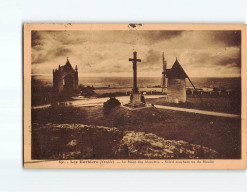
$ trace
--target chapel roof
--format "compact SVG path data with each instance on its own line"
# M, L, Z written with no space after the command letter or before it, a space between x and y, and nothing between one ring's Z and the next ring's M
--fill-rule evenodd
M68 70L66 71L70 70L74 70L71 64L70 63L68 57L66 63L66 64L62 66L61 67L61 71L65 71Z

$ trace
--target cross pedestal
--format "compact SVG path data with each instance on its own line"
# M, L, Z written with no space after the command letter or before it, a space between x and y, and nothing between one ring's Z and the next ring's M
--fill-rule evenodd
M143 107L145 106L145 102L144 97L141 93L132 92L130 96L130 101L128 105L132 107Z
M129 61L132 61L133 65L133 86L132 91L130 97L130 101L128 105L132 107L140 107L145 106L145 102L144 97L141 93L140 94L137 86L137 62L141 62L141 59L137 59L137 52L133 52L133 58L129 58Z

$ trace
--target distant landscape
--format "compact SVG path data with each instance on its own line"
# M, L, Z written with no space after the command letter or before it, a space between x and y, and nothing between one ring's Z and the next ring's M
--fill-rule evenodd
M93 86L96 88L132 88L133 78L131 77L85 77L79 76L79 85L81 84L87 86ZM229 77L225 78L209 77L208 78L192 77L191 79L194 85L198 88L214 88L235 89L240 87L241 85L241 78L239 77ZM138 84L139 88L152 87L161 85L161 74L160 77L138 77ZM52 74L48 75L44 75L40 74L41 75L32 75L32 77L33 81L37 81L41 82L44 86L52 86ZM191 87L191 85L188 81L186 86ZM34 84L36 83L31 83Z
M175 106L189 108L194 108L213 111L229 113L240 114L241 112L241 78L190 78L199 92L193 92L194 90L189 82L187 80L187 102L185 103L174 104L166 102L161 98L146 101L151 104L155 104ZM93 93L88 98L94 96L99 98L102 97L108 97L129 96L129 94L132 89L132 77L102 77L80 77L79 80L80 85L85 87L89 86L94 88ZM52 103L54 100L52 89L52 77L49 75L34 75L32 78L32 106ZM160 86L161 79L158 77L140 77L138 81L140 84L139 90L147 95L161 94L162 89ZM62 100L73 100L70 96Z

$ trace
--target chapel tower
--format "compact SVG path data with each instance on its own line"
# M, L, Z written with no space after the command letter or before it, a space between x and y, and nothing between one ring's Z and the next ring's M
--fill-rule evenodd
M78 69L76 64L75 68L74 70L72 66L70 63L68 57L66 63L66 64L62 66L58 65L60 66L56 69L54 70L53 68L53 88L56 93L58 93L67 92L72 93L76 91L78 87Z

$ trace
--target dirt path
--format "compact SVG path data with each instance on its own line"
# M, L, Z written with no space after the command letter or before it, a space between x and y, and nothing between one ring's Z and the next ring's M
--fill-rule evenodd
M61 103L66 104L76 107L81 107L96 106L101 105L109 99L109 97L104 97L106 98L85 98L80 100L66 101ZM127 104L129 101L129 96L118 96L120 97L116 97L121 103L122 104ZM151 99L163 97L165 95L148 95L144 97L147 99ZM45 104L47 105L33 106L32 109L37 109L50 107L52 105L50 104Z
M190 109L178 107L165 106L159 105L153 105L157 108L161 109L165 109L177 111L188 112L207 115L214 116L216 116L232 118L241 118L241 116L240 115L224 113L209 111L193 109Z
M178 111L194 113L206 115L215 116L225 117L232 118L241 118L241 116L240 115L224 113L209 111L204 110L192 109L178 107L166 106L158 105L154 105L156 108L163 109ZM85 99L81 100L67 101L63 103L66 103L75 107L86 107L104 105L102 104L110 98L96 98L94 99ZM125 104L129 102L129 97L127 96L124 96L116 98L123 104ZM32 109L46 108L52 106L49 104L45 105L37 106L32 107ZM156 98L160 98L160 96L152 95L148 95L150 96L146 96L147 99Z

